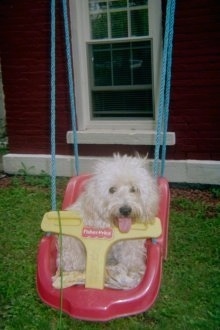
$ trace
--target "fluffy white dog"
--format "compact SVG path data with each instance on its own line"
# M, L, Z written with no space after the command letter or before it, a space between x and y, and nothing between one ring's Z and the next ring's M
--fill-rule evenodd
M85 225L100 228L105 228L116 224L121 232L127 232L131 229L131 224L137 220L144 222L149 222L156 216L159 198L158 187L156 181L150 174L146 167L147 163L146 158L115 155L111 159L98 162L95 168L95 172L91 179L86 184L85 191L81 194L76 202L67 209L72 210L76 210L80 212ZM115 243L111 248L108 254L106 264L106 274L105 285L112 288L129 289L138 285L142 278L146 268L146 248L144 239L138 239L136 240L125 240ZM77 239L67 236L62 236L62 250L58 247L58 254L57 261L58 273L53 279L53 286L58 287L60 282L59 274L61 268L64 273L68 283L68 276L73 272L79 272L83 274L85 270L86 260L86 253L83 244ZM69 283L64 285L69 286L73 284L70 278Z

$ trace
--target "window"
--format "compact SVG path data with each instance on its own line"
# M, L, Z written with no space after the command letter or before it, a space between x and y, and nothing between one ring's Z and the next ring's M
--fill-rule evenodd
M70 9L73 55L75 90L78 127L80 131L92 129L127 129L138 130L154 129L159 91L159 73L161 50L160 46L161 38L161 0L70 0Z
M127 119L138 118L153 117L152 81L151 58L151 40L139 40L139 37L143 37L148 36L149 32L147 0L137 1L128 0L120 1L111 1L101 2L97 0L89 0L90 16L91 42L89 46L89 66L91 74L90 78L91 108L91 118ZM105 39L104 44L101 39Z

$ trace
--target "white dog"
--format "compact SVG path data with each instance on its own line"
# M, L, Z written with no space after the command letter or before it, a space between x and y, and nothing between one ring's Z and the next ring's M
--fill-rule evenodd
M146 168L146 158L115 155L109 160L104 160L97 163L94 175L88 181L86 185L85 190L79 197L75 204L71 205L68 210L78 210L81 214L85 225L100 228L105 228L116 224L121 232L129 232L132 223L138 219L143 222L150 222L156 215L158 207L159 196L157 183ZM140 283L146 268L146 248L144 239L139 239L135 240L125 240L115 243L109 251L106 263L106 271L107 275L105 281L106 286L115 288L128 289L135 287ZM77 239L67 236L62 236L62 254L58 246L58 255L57 260L58 274L53 278L53 282L54 287L60 287L60 280L59 275L61 268L65 275L68 283L68 275L76 271L82 274L85 270L86 260L86 253L83 244ZM64 286L74 285L70 278L69 283Z

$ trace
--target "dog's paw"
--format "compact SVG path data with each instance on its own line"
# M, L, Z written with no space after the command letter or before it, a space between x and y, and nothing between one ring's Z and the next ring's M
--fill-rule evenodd
M52 286L57 289L66 288L75 285L84 284L85 282L85 272L75 271L71 271L73 272L63 272L62 275L58 271L52 278Z
M133 271L129 271L125 266L121 264L116 264L118 265L111 265L106 267L106 277L105 282L106 286L111 288L118 289L131 289L136 287L140 282L141 281L143 276L143 272L137 273L139 272Z

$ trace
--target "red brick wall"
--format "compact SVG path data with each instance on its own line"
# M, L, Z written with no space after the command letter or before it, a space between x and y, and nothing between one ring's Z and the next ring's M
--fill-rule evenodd
M220 159L220 132L219 128L220 120L220 100L219 96L220 88L220 53L219 48L220 40L220 22L219 18L220 6L219 0L186 0L177 2L175 28L172 87L169 129L176 132L177 144L168 148L168 159ZM7 117L7 126L10 152L17 153L48 153L50 149L50 14L49 1L43 0L30 1L26 0L0 0L0 47ZM63 38L62 16L58 7L57 16L57 152L63 154L72 154L72 147L66 144L66 132L70 128L70 120L65 57ZM87 146L83 145L79 147L80 155L108 155L115 151L132 153L135 149L142 153L152 151L152 147L116 146Z
M49 143L50 139L50 1L44 0L38 0L31 2L27 0L6 0L0 2L0 43L4 90L7 116L7 129L9 140L9 147L11 152L20 153L48 153L50 149ZM65 142L65 138L66 130L70 128L69 124L68 105L68 98L66 84L66 69L64 53L62 24L60 13L60 9L58 6L57 13L57 108L57 141L58 149L66 153L69 148Z
M175 147L171 147L168 153L169 157L179 159L203 159L220 160L220 100L219 96L220 90L220 21L219 17L220 9L220 1L216 0L187 0L185 1L177 1L173 61L172 90L171 100L170 129L176 132L177 143Z

